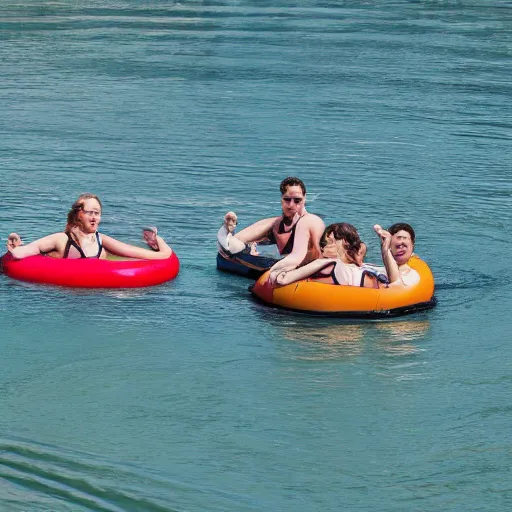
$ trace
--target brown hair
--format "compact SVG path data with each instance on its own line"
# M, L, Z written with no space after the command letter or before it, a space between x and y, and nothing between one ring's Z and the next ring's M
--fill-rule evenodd
M414 244L415 242L415 232L413 228L409 224L405 223L396 223L391 226L390 226L388 230L391 235L393 235L402 230L408 232L411 238L412 243Z
M343 245L348 257L353 263L357 264L357 256L361 248L361 241L358 233L355 227L348 223L335 223L326 227L320 241L320 245L323 249L327 244L327 238L332 234L334 235L334 239L343 241Z
M79 212L83 209L83 205L86 200L91 199L95 199L99 204L102 209L102 204L100 200L96 195L89 193L85 193L80 195L76 201L73 204L67 216L67 224L65 229L65 233L70 234L73 227L81 227L81 222L78 217Z
M289 186L300 186L304 195L306 194L306 189L305 185L301 179L294 177L287 177L281 182L280 186L280 190L281 194L285 194Z

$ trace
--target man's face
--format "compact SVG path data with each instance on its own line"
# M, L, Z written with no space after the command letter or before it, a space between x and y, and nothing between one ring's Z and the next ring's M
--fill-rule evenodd
M292 218L297 213L301 214L304 207L305 200L305 196L302 192L302 188L298 185L288 186L284 194L282 195L281 200L283 213L285 217Z
M412 254L414 249L414 245L408 232L404 230L400 230L392 236L391 241L391 252L398 265L402 265L406 263L410 258Z

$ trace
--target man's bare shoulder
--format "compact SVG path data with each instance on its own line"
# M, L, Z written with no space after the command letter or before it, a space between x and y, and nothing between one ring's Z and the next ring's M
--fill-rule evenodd
M311 227L322 227L322 230L323 229L325 225L323 220L317 215L316 214L308 213L304 218L304 220L307 225Z

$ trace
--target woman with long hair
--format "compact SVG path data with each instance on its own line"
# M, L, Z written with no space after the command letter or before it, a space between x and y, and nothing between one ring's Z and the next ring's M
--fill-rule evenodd
M8 238L7 248L14 258L19 259L34 255L45 254L57 258L95 258L102 259L106 258L108 253L118 256L142 259L164 259L171 256L172 250L162 238L158 236L156 228L145 228L143 232L144 239L151 250L124 243L98 232L98 228L101 221L102 204L99 198L94 194L86 193L81 195L73 204L67 216L67 223L64 231L49 235L24 245L18 233L11 233Z

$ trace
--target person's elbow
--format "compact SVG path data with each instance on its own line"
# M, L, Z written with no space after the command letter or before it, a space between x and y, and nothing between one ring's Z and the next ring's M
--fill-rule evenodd
M160 255L159 256L159 259L165 259L170 258L173 252L171 248L170 247L166 247L166 248L159 250L156 254Z

